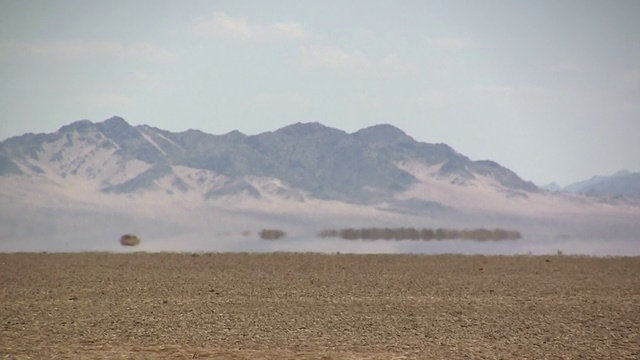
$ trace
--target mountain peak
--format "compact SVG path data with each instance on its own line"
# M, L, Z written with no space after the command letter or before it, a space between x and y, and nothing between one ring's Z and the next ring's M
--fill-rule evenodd
M300 136L301 135L310 135L329 128L318 122L313 122L305 123L299 122L294 124L283 127L275 132L281 132L288 135Z
M125 126L123 125L129 126L129 125L122 117L116 116L114 116L102 122L102 124L109 126Z
M393 142L401 140L414 140L401 130L394 126L387 124L379 124L359 130L353 135L358 139L363 141L372 143L385 142Z
M562 186L561 186L556 182L552 182L545 185L540 186L541 189L554 192L563 190Z
M71 131L76 131L80 133L86 132L87 130L91 129L94 125L91 121L85 119L77 121L76 121L68 125L62 126L57 132L64 133Z
M234 130L230 132L224 135L222 135L231 139L240 140L245 138L248 136L237 130Z
M99 129L109 137L125 136L126 138L133 137L140 137L139 132L122 118L115 116L96 124Z

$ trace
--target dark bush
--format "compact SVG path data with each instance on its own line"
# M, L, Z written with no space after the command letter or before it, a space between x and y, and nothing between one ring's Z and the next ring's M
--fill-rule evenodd
M136 236L132 234L125 234L120 238L120 242L122 246L132 246L130 247L136 246L140 244L140 239Z
M286 232L276 229L262 229L259 234L262 239L269 240L273 240L281 238L286 237Z

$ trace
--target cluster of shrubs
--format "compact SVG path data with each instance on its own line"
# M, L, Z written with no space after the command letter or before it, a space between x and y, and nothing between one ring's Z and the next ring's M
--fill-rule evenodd
M285 237L286 236L286 232L276 229L264 229L260 231L259 235L262 239L269 240L273 240Z
M517 231L501 229L497 228L492 230L482 228L461 230L445 229L440 228L436 229L394 228L379 228L373 227L357 229L352 228L337 230L324 230L318 233L318 236L323 238L330 237L337 237L349 240L422 240L426 241L435 240L467 240L486 241L515 240L521 238L521 234Z

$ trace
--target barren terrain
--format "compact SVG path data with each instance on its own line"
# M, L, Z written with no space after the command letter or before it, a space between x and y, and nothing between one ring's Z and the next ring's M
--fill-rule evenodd
M221 358L238 359L396 359L410 358L531 359L550 358L639 359L640 351L640 258L617 258L501 256L333 255L276 253L270 254L218 254L134 253L24 254L0 254L0 359L111 359L118 358L163 359Z

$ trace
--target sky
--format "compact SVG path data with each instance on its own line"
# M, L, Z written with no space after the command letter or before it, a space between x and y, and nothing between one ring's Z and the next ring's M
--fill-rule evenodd
M473 160L490 159L510 168L523 178L540 185L555 181L563 185L597 175L608 175L623 169L640 172L640 20L640 1L543 0L533 1L276 1L162 1L95 1L24 1L0 0L0 140L25 133L53 132L71 122L85 118L97 122L117 114L133 125L144 124L172 131L196 129L217 135L237 130L249 135L274 130L296 122L317 122L349 132L382 123L395 125L418 141L447 144Z

